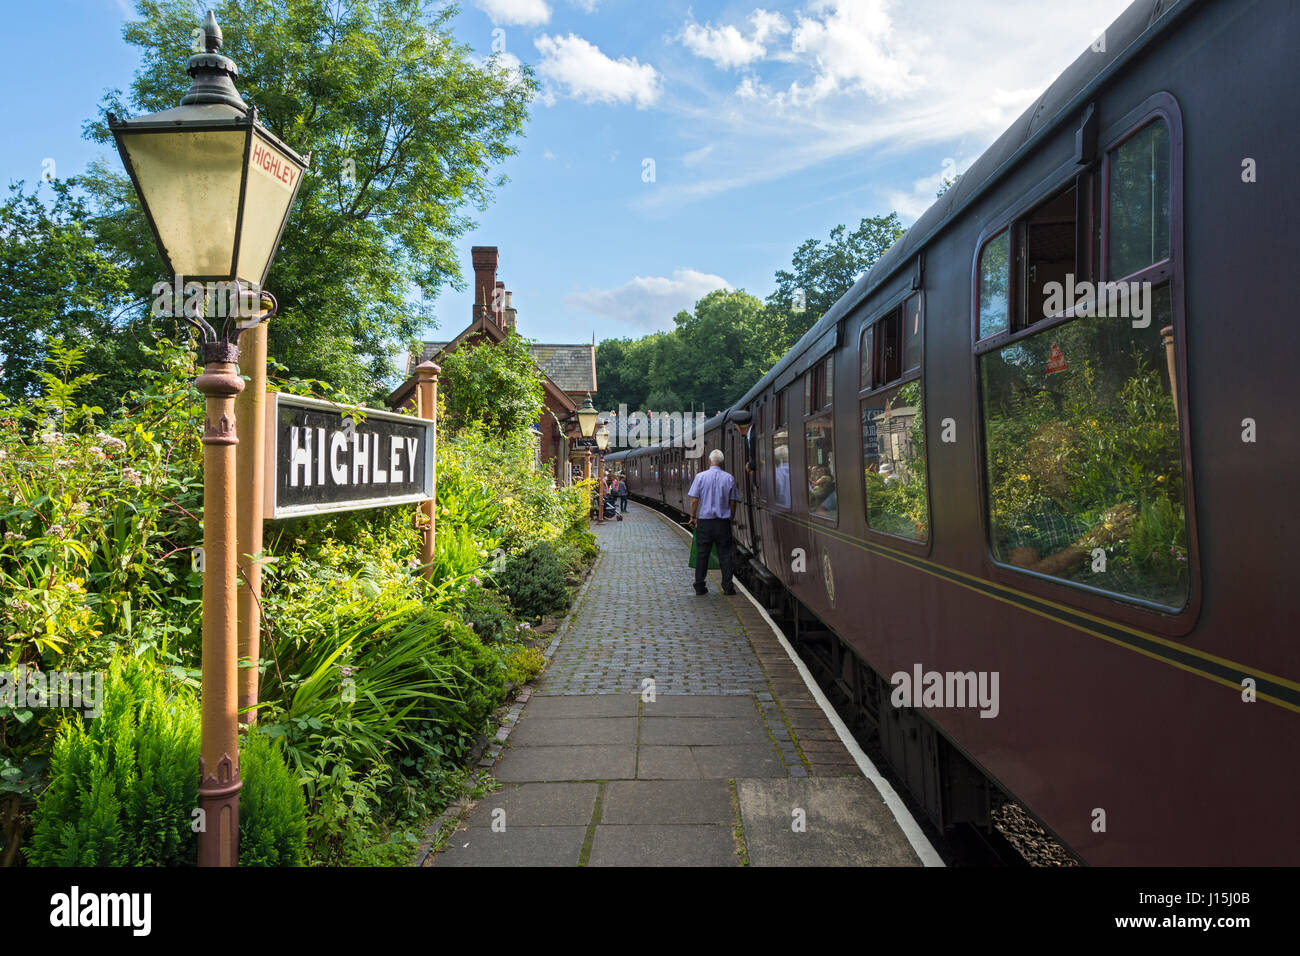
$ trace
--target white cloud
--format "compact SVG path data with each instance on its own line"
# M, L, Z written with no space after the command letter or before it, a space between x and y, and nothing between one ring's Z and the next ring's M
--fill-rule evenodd
M668 97L663 105L676 114L678 129L694 145L717 144L707 156L697 149L689 174L636 196L631 205L644 212L661 212L734 189L755 187L845 156L861 157L861 190L872 208L890 196L900 200L900 213L922 211L935 197L914 184L915 170L901 180L882 181L875 171L900 155L920 149L932 157L934 147L973 157L1005 130L1096 37L1098 22L1120 14L1127 0L1099 0L1087 10L1072 4L1046 5L1037 0L968 0L960 5L937 0L810 0L782 33L779 15L756 10L738 27L745 36L766 41L767 55L748 64L735 84L699 83L690 98Z
M533 41L542 57L537 71L572 98L588 102L618 103L635 102L638 109L653 105L661 95L660 78L653 66L639 63L635 58L623 57L615 60L601 52L598 47L573 34L562 37L543 35Z
M546 0L475 0L477 6L485 12L494 23L525 26L536 26L549 22L551 11Z
M814 0L809 6L810 17L801 16L792 36L791 51L815 64L812 82L805 88L792 83L789 96L795 102L820 99L841 90L860 91L875 99L883 99L911 91L918 86L918 78L912 74L917 54L906 36L896 31L886 8L886 0Z
M597 289L569 294L564 303L570 308L633 326L640 330L672 327L672 316L683 310L690 310L699 299L709 292L731 286L724 278L690 269L675 269L671 278L660 276L636 277L619 287L605 290Z
M688 167L697 165L705 161L714 151L716 144L710 143L705 146L687 153L682 158L682 163Z
M764 45L771 36L788 34L791 30L790 23L779 13L771 12L760 8L754 10L748 18L754 27L754 41Z
M696 55L709 60L722 69L731 69L747 66L765 57L767 53L766 44L769 38L790 32L791 26L784 16L760 8L754 10L748 18L753 27L751 36L746 37L736 25L726 24L715 27L710 22L702 26L693 22L685 25L679 37L684 46Z
M764 56L765 49L762 43L744 37L736 27L730 24L715 28L710 23L703 26L691 22L684 28L681 38L684 45L698 56L708 59L721 68L728 69L746 65Z
M918 219L937 200L939 191L942 187L945 179L962 172L952 160L947 160L935 172L917 179L912 183L911 191L889 188L884 193L889 209L897 211L905 221Z
M595 12L600 0L570 0L571 4L590 14Z
M544 150L543 158L546 160L556 160L557 158L551 149L548 148Z

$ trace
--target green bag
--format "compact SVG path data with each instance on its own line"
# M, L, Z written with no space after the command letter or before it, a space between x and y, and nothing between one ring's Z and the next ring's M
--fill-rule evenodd
M692 530L692 536L688 567L695 569L697 562L697 540L698 529ZM715 544L710 554L709 567L710 570L720 570L719 557L719 546Z

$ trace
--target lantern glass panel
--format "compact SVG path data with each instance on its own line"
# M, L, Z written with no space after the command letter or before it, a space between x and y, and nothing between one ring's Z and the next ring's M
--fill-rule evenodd
M263 280L296 191L303 170L282 151L254 134L249 157L249 169L243 215L237 273L239 279L260 285Z
M145 201L172 270L182 276L212 277L229 276L234 247L238 206L247 130L150 133L126 133L120 137Z

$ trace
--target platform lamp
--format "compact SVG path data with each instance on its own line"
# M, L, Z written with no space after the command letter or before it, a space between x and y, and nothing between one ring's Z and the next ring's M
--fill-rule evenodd
M223 37L213 12L208 10L201 32L203 51L190 57L186 69L194 82L178 108L124 121L110 113L107 121L170 276L180 313L200 333L203 370L195 385L207 400L204 433L204 524L201 753L198 798L204 826L199 833L199 866L237 866L240 780L237 723L237 684L235 447L238 443L233 399L244 387L238 369L240 333L269 319L278 310L274 297L261 290L308 162L266 130L233 84L239 72L233 61L219 53ZM221 319L219 330L208 319Z
M602 422L595 433L596 444L599 451L598 468L597 493L600 500L597 507L598 523L604 523L603 513L604 509L604 496L599 493L605 476L604 467L604 455L609 445L609 430L606 422Z
M588 391L583 406L576 411L581 435L584 439L592 439L597 425L598 413L592 402L590 393ZM584 480L589 480L591 476L591 456L590 449L584 446Z

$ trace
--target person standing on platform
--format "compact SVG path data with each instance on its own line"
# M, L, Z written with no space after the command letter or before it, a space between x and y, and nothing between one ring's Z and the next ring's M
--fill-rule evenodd
M707 594L706 578L712 550L717 544L723 593L729 595L736 594L732 580L732 561L731 502L739 500L738 488L733 476L721 468L724 458L722 451L714 449L709 455L710 467L695 476L688 492L690 503L690 526L696 529L697 556L695 569L694 588L697 595Z
M628 497L628 490L625 475L619 474L616 478L617 484L616 486L622 514L627 512Z

